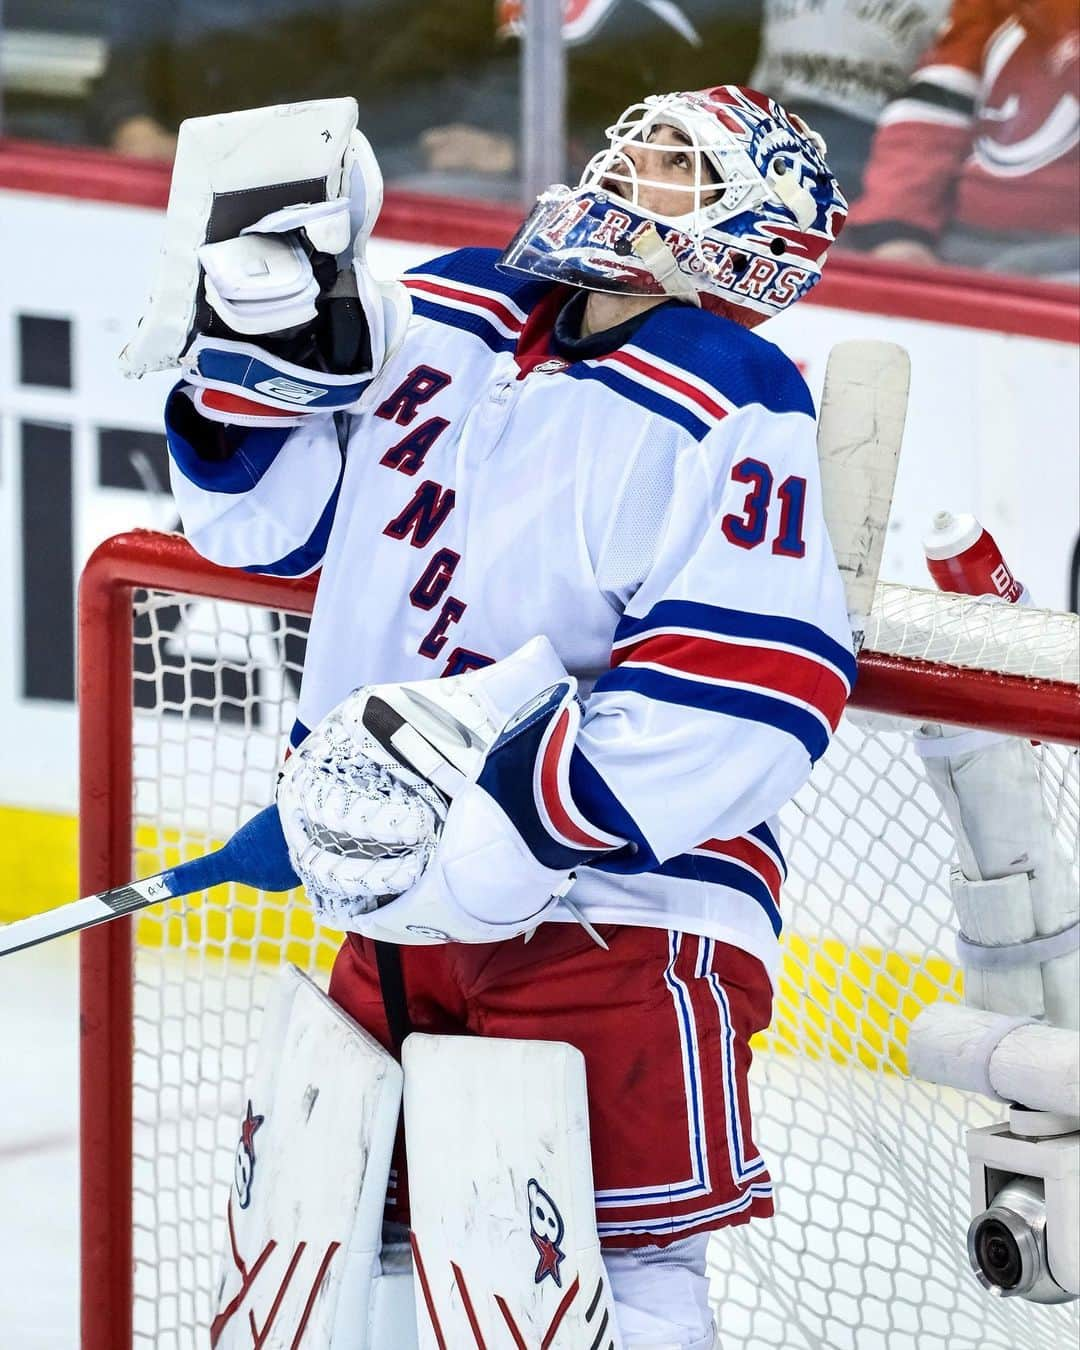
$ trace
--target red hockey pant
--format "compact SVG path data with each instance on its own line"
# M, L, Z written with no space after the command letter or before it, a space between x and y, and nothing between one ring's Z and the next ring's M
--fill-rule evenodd
M586 1064L598 1230L604 1247L634 1247L659 1244L773 1213L772 1188L766 1167L752 1140L747 1087L750 1035L769 1024L772 991L760 961L741 950L698 936L642 927L606 926L600 929L611 950L603 951L577 925L550 923L540 927L530 942L400 948L412 1029L432 1033L566 1041L582 1051ZM388 1049L391 1043L370 940L351 934L338 953L331 980L330 995ZM408 1223L407 1184L400 1138L386 1217Z

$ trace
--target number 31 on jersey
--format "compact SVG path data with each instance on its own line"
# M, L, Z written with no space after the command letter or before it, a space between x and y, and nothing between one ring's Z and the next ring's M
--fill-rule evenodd
M721 527L726 538L738 547L751 549L761 545L769 531L770 517L775 500L780 503L779 524L771 546L772 554L797 558L804 557L806 548L803 536L803 526L807 483L805 477L789 476L774 490L774 476L767 464L752 458L745 458L734 466L731 477L735 482L749 485L740 513L729 513L722 518Z

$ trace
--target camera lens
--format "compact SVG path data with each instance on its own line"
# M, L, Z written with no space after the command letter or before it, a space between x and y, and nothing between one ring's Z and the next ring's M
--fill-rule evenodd
M980 1225L975 1240L976 1255L982 1271L993 1284L1003 1289L1012 1289L1020 1282L1023 1265L1021 1253L1013 1235L1003 1223L996 1219L987 1219Z

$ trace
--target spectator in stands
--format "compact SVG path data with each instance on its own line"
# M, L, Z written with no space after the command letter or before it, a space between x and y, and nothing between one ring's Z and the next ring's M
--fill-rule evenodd
M903 96L886 109L874 140L863 196L855 205L844 237L884 258L913 263L948 263L1080 282L1080 238L1076 213L1080 184L1080 109L1076 97L1080 29L1075 0L955 0L948 28L920 64Z
M567 46L568 175L575 178L617 110L640 98L642 90L703 87L746 80L756 52L759 0L685 0L663 5L647 0L574 0L564 6L564 36ZM430 30L457 29L458 37L446 34L443 40L461 42L460 29L470 27L474 33L473 52L487 51L459 82L452 120L432 126L421 138L427 168L444 174L511 175L516 165L520 116L519 47L516 40L526 0L460 0L451 13L441 4L429 5L423 24Z
M296 100L355 94L361 106L362 125L384 158L402 144L415 144L420 132L432 122L433 110L425 107L424 71L430 69L429 57L401 40L429 4L424 0L111 0L108 62L93 97L90 116L94 138L125 154L170 160L179 123L187 117ZM412 58L412 79L405 79L409 54Z
M764 0L759 58L749 82L769 94L809 123L827 141L830 163L849 201L859 194L877 118L889 102L900 95L915 64L934 39L945 21L949 0L777 0Z
M520 54L505 0L458 0L453 6L433 0L182 0L113 0L108 62L92 103L94 138L126 154L171 159L178 125L185 117L305 98L354 94L360 105L361 126L372 142L387 181L465 195L517 196L518 132L520 120ZM568 113L571 173L578 171L612 115L645 88L691 87L746 78L756 49L757 0L686 0L660 5L651 0L574 0L578 45L568 46Z

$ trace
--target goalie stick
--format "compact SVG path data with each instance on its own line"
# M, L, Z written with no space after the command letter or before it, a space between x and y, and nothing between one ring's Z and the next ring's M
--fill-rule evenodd
M828 359L818 421L818 445L825 519L843 580L856 651L860 649L877 582L901 446L911 368L906 350L896 344L873 340L852 340L833 346ZM232 881L268 891L286 891L299 885L289 861L276 806L269 806L246 823L221 849L146 879L112 889L0 927L0 956L131 914L149 906Z
M300 885L290 863L276 805L270 805L242 826L220 849L144 879L131 882L0 927L0 956L123 917L164 901L199 892L220 884L236 882L268 891L286 891Z
M875 340L851 340L833 346L828 359L819 414L817 440L825 521L843 581L856 652L860 650L877 583L900 454L910 382L910 361L905 349L894 343Z

